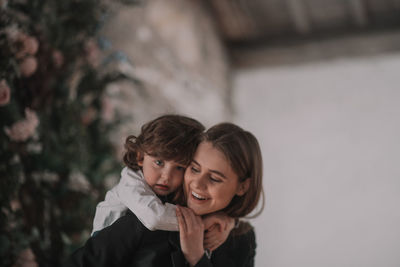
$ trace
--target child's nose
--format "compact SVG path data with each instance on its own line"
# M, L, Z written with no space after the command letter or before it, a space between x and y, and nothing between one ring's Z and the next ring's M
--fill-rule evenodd
M167 184L172 175L172 170L169 168L164 168L164 170L163 170L161 175L162 181L162 183L166 184L166 182Z

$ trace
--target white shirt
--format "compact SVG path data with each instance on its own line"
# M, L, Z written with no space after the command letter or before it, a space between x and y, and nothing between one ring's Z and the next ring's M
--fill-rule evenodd
M178 231L178 224L175 211L177 206L169 203L163 204L145 180L142 171L134 171L126 167L121 171L121 178L118 184L106 193L105 200L99 203L96 208L96 212L94 217L92 234L110 225L125 214L128 209L132 211L147 229L153 230Z

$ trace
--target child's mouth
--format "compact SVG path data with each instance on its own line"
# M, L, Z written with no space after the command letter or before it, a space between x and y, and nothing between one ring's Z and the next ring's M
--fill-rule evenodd
M156 184L155 187L156 188L163 191L168 191L169 190L169 186L158 184Z

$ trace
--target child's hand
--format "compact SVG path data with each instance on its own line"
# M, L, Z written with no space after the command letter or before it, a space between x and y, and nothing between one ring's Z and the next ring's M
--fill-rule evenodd
M191 209L179 206L177 206L176 213L179 225L180 241L181 245L181 249L188 263L193 266L200 260L204 253L203 241L204 235L204 228L202 220L200 216L195 215Z
M204 230L206 230L204 238L204 247L209 250L213 251L225 242L229 235L231 230L233 229L235 224L234 219L228 216L222 212L217 212L203 217Z

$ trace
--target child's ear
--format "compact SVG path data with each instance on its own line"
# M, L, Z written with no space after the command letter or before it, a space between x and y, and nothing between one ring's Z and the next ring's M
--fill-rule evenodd
M137 162L138 166L143 167L143 160L144 158L142 153L138 152L137 153Z
M250 178L248 178L244 181L239 183L238 188L236 194L236 195L241 196L242 196L248 191L250 184Z

